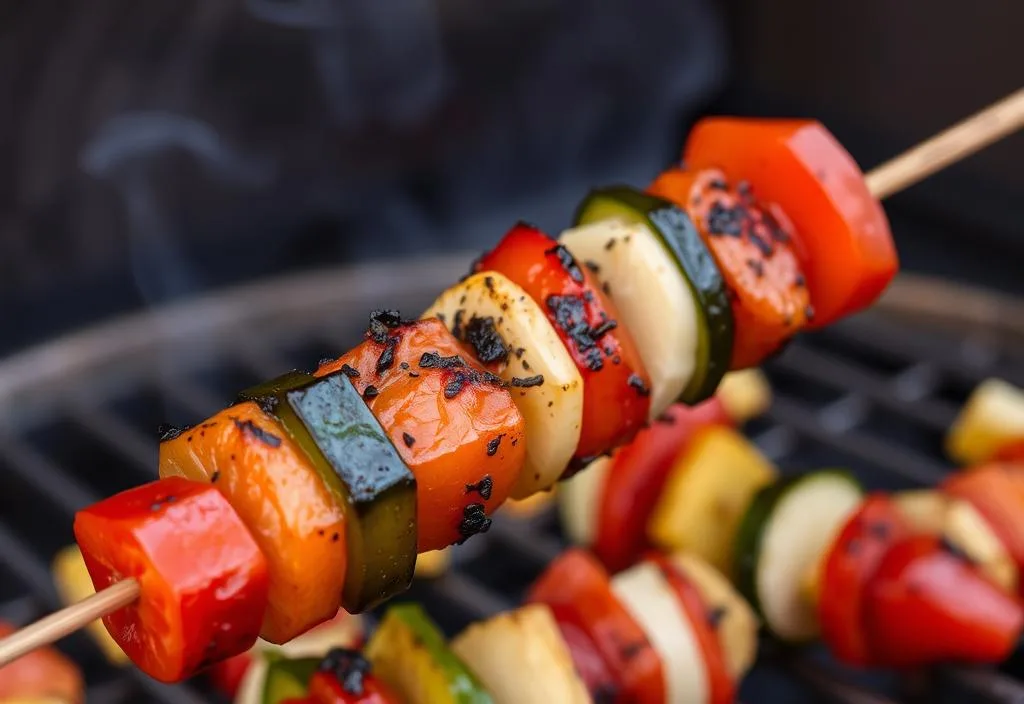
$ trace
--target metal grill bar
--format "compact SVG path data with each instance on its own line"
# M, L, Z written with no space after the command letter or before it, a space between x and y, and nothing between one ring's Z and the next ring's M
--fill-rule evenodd
M317 352L334 356L356 341L366 312L389 300L415 313L465 266L456 259L442 262L392 265L321 274L226 294L210 302L183 306L76 336L65 350L55 343L40 353L38 370L27 355L0 366L0 417L18 421L0 432L0 500L9 495L32 511L32 522L0 518L0 582L16 592L0 591L0 616L23 623L58 605L47 565L55 550L70 540L71 514L111 487L129 485L155 475L155 419L169 413L172 422L192 422L224 406L239 385L317 363ZM767 367L777 399L768 415L751 423L750 435L785 471L848 462L873 489L918 486L936 482L950 469L938 452L940 437L972 386L994 374L1024 382L1024 360L1012 358L1007 340L1024 339L1024 331L993 330L964 345L935 327L905 324L907 298L898 296L888 315L872 314L800 340ZM517 603L530 583L565 544L551 512L526 519L500 514L490 531L454 551L454 570L436 580L417 583L408 597L422 600L448 632ZM1024 689L1014 677L984 669L943 668L928 676L909 679L864 677L837 667L817 654L782 651L766 643L761 660L740 691L744 702L761 702L765 683L785 684L793 702L829 701L844 704L886 704L911 701L1024 702ZM192 704L218 701L201 680L182 687L161 686L132 669L112 670L87 638L78 635L63 645L86 667L90 702ZM55 529L37 534L32 527L45 524ZM33 414L20 414L21 403L33 407ZM61 441L70 432L74 444Z

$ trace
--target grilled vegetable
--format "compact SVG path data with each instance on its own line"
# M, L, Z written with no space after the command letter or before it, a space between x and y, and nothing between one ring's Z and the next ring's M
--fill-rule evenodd
M52 569L55 585L64 603L69 605L85 599L96 592L78 546L70 545L61 550L54 559ZM88 632L110 663L117 666L129 665L130 660L109 634L101 620L96 620L87 626Z
M620 571L637 561L651 544L647 532L648 523L677 459L699 431L706 426L727 423L722 404L713 398L695 407L676 404L667 409L657 421L639 435L634 443L615 452L594 509L593 550L612 572Z
M690 133L682 160L693 170L720 168L732 181L749 183L752 193L764 202L778 204L795 226L795 243L815 314L808 326L817 329L869 306L889 284L898 269L898 259L886 216L877 199L872 196L855 161L820 123L809 120L774 120L715 117L701 120Z
M213 486L173 477L137 487L104 500L75 514L74 533L95 588L99 590L127 577L136 578L142 591L138 602L104 616L104 623L116 642L140 669L162 682L177 682L206 665L245 651L255 642L267 604L268 568L262 553L237 514Z
M358 613L407 588L412 579L416 556L416 480L344 371L319 378L296 379L295 373L242 392L240 397L268 407L281 419L285 430L303 450L336 503L344 508L346 529L340 534L322 535L334 544L337 551L347 553L347 567L342 604L348 612ZM336 602L329 615L335 614Z
M985 465L966 472L952 474L942 483L942 489L951 496L965 501L972 506L999 540L1019 570L1024 569L1024 466L1013 464L996 464Z
M354 648L360 645L363 635L363 618L340 610L333 619L316 627L283 645L275 645L259 640L249 652L237 658L244 660L241 665L232 665L236 668L244 665L245 669L241 681L231 688L231 681L223 682L230 673L224 673L219 666L232 662L227 660L211 668L210 674L220 691L233 697L235 704L261 704L269 663L276 660L297 660L314 658L319 662L328 651L337 648Z
M730 427L712 426L701 430L691 443L688 449L677 458L651 517L648 529L652 542L663 549L681 550L695 554L730 576L733 572L733 556L736 531L753 495L776 476L776 469L748 440Z
M526 426L526 461L511 492L512 498L522 499L553 484L564 472L576 450L580 436L583 405L583 382L574 362L542 309L524 290L499 273L475 274L444 292L425 313L423 317L438 317L451 329L461 328L475 319L481 321L491 320L506 354L504 360L497 351L494 361L480 360L511 385L512 397L524 418Z
M870 660L864 627L864 603L866 587L889 548L910 534L911 529L897 503L880 493L866 498L857 510L850 515L820 562L814 564L818 573L817 612L823 638L837 659L852 665L868 665Z
M642 628L613 592L607 573L593 557L580 550L567 550L552 562L532 587L527 598L529 602L544 604L550 609L568 643L578 671L593 672L595 668L587 666L586 657L579 652L581 643L590 647L599 665L599 674L588 682L591 693L597 693L603 684L605 691L617 692L615 701L646 702L663 702L665 698L665 685L662 661Z
M446 573L451 563L451 548L444 549L425 552L418 555L415 570L415 578L423 580L435 579Z
M575 670L569 651L548 608L539 604L531 604L470 626L451 643L452 650L479 678L490 693L495 704L587 704L592 700Z
M650 403L650 380L628 330L619 324L617 311L594 283L588 271L579 265L568 250L537 229L520 223L511 229L495 248L480 259L477 270L499 272L518 285L539 304L572 357L583 381L583 413L581 434L575 454L574 469L579 469L594 458L630 441L647 420Z
M310 681L309 690L309 704L402 704L401 699L382 681L372 672L368 661L359 652L343 649L335 649L329 652Z
M595 274L616 301L623 322L633 335L652 382L651 418L655 417L677 399L692 405L711 396L728 367L733 345L733 321L724 280L689 216L672 203L623 186L592 191L576 211L577 227L562 234L560 241L582 261L596 263Z
M737 582L741 592L762 615L767 627L784 641L806 641L818 635L819 623L813 608L804 597L800 582L808 568L817 563L849 516L862 501L861 487L849 473L837 470L823 470L785 479L760 490L749 506L736 534L736 560Z
M301 698L308 693L311 679L316 672L321 662L321 658L315 657L293 659L270 657L262 693L257 704L282 704L291 698Z
M692 555L677 552L668 555L667 559L686 576L700 594L707 613L707 620L717 633L723 653L726 667L733 681L739 682L753 666L757 652L757 635L759 623L751 607L720 572L706 562Z
M757 203L748 194L730 186L722 172L710 169L703 171L667 171L660 175L651 188L653 193L669 199L687 210L712 253L730 291L735 330L730 369L740 369L755 366L777 350L813 316L803 275L792 241L792 228L779 211Z
M1018 569L1012 557L986 520L970 502L949 496L937 490L920 490L895 494L894 499L914 532L941 536L959 549L978 565L979 569L994 582L1009 592L1015 592L1018 584Z
M390 608L366 649L366 654L373 666L375 673L409 704L490 704L491 699L477 678L449 648L441 631L429 618L421 607L415 604L400 604Z
M661 554L651 559L661 572L662 576L674 592L682 607L700 650L700 662L703 668L708 688L706 701L710 704L730 704L735 701L737 681L730 674L722 641L712 623L712 618L700 592L686 574Z
M763 372L756 368L751 368L727 373L722 379L714 396L724 407L725 415L737 424L741 424L766 412L771 405L772 400L771 387Z
M975 465L989 461L1008 446L1024 439L1024 391L1002 380L993 378L984 381L975 388L948 432L945 444L947 454L955 461L965 466Z
M1000 663L1013 651L1024 626L1024 611L1016 598L1004 592L985 578L969 560L934 536L907 537L888 549L867 585L864 601L864 618L869 656L874 664L889 667L913 667L942 662L978 663Z
M321 365L318 374L346 370L417 480L417 551L437 550L464 540L490 524L486 517L505 501L522 468L526 450L523 418L499 378L482 370L438 319L402 323L397 313L377 313L366 341L337 360Z
M661 660L665 691L663 702L667 704L687 704L691 702L708 702L711 691L701 652L699 640L677 595L656 564L645 560L612 578L612 589L622 605L633 617L643 630Z
M260 635L270 642L283 643L336 614L346 575L345 513L298 444L286 433L279 422L252 401L226 408L200 425L168 436L160 445L160 477L178 476L211 484L227 498L256 541L267 561L270 577L268 605Z
M85 686L81 673L74 663L54 648L44 647L33 651L0 669L0 701L13 704L83 704L85 700ZM8 623L0 621L0 639L16 633L16 628Z
M593 462L586 470L571 477L560 485L558 501L561 524L569 540L574 544L584 546L592 546L599 528L599 516L604 500L606 486L614 463L611 458L603 457Z

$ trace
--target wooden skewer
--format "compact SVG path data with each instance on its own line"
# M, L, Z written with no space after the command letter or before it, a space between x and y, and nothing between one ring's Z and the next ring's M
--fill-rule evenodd
M1008 96L877 167L867 174L865 179L871 193L880 200L905 189L953 163L969 156L998 140L1024 127L1024 87Z
M874 169L864 177L870 191L877 199L883 199L918 182L947 166L978 151L1024 126L1024 87L1003 99ZM60 610L0 640L0 667L39 647L49 644L86 626L95 620L135 602L140 597L140 586L135 579L125 579L88 598Z

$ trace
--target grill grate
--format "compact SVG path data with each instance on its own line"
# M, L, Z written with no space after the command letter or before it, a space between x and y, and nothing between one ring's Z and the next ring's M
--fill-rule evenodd
M34 349L0 364L0 617L22 624L58 606L47 563L58 549L71 541L72 512L106 494L155 477L155 428L160 421L188 423L217 410L239 388L296 366L309 368L324 354L337 353L357 340L369 309L384 302L412 313L465 270L461 257L326 272L250 287L121 321ZM931 484L951 469L940 453L941 436L975 383L995 374L1024 383L1024 360L1011 354L1024 331L1013 304L904 278L878 310L798 341L768 366L776 401L767 416L750 423L748 434L785 472L839 464L855 470L870 488L897 489ZM743 701L831 702L853 704L929 701L1024 702L1024 687L1009 675L985 669L949 668L911 678L855 674L837 667L819 650L794 654L765 642L758 664L740 690ZM455 569L434 582L417 582L408 598L421 600L450 634L472 620L516 604L529 584L564 545L552 511L526 519L499 515L491 531L454 551ZM85 668L90 702L186 704L220 701L199 681L176 687L159 686L135 670L115 671L84 636L78 633L60 645Z

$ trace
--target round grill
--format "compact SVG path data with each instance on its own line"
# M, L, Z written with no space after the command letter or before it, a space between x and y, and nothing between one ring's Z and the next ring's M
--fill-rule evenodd
M385 306L416 314L468 268L469 255L332 270L254 285L122 319L24 352L0 363L0 617L22 624L59 606L47 565L57 550L70 542L73 511L103 496L156 477L158 423L192 423L225 405L238 389L292 368L311 368L321 357L338 354L358 341L370 310ZM803 336L766 367L775 393L771 411L748 426L748 434L786 472L828 466L849 466L870 488L888 490L931 485L952 469L941 453L941 437L971 389L985 377L998 376L1024 386L1024 328L1024 307L1015 301L904 274L874 310L821 333ZM788 653L765 642L758 664L741 688L742 701L881 703L902 701L1024 702L1024 686L1010 675L991 670L948 667L911 678L855 675L832 664L823 652ZM474 538L455 553L455 569L434 582L417 582L410 597L421 600L450 634L471 621L516 604L531 581L565 545L551 512L523 520L499 515L489 533ZM176 687L161 686L133 669L113 670L83 634L61 643L86 671L89 702L182 704L219 701L200 681Z

